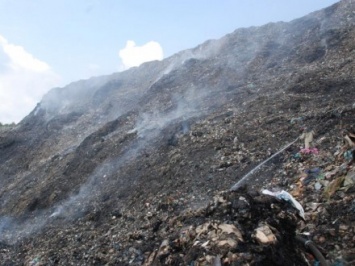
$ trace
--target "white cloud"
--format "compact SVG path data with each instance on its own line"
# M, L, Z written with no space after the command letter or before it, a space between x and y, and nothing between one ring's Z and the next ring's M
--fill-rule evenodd
M58 85L60 80L59 76L53 72L48 64L36 58L31 54L26 51L23 47L9 43L5 38L0 35L0 57L3 62L1 62L0 71L0 122L3 123L19 122L23 117L30 113L48 90Z
M141 46L136 46L135 42L131 40L128 40L125 47L119 51L119 57L121 58L123 69L127 69L131 67L138 66L145 62L156 60L163 60L163 50L158 42L151 41Z

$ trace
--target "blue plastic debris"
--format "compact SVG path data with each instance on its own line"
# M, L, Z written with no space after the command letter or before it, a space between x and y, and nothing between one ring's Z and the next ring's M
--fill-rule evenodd
M349 150L345 152L344 155L345 160L350 161L354 159L353 157L353 153L352 150Z
M317 167L315 168L305 170L305 172L307 175L307 176L303 181L302 183L305 185L307 185L313 180L317 178L321 178L322 177L321 173L321 169Z

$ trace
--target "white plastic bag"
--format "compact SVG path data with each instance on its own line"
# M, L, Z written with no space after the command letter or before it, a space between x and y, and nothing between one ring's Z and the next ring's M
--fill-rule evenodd
M278 192L273 192L266 189L261 191L264 194L273 196L283 200L291 202L294 207L299 210L299 215L304 219L305 219L304 214L304 210L302 206L298 201L294 199L292 195L287 192L283 190Z

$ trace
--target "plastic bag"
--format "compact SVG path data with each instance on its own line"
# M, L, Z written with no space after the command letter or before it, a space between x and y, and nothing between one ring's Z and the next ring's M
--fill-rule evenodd
M294 199L292 195L287 192L283 190L278 192L273 192L265 189L265 190L262 191L263 194L270 195L286 201L291 202L291 203L295 208L299 210L299 215L304 219L305 219L304 214L304 210L302 206L298 201Z

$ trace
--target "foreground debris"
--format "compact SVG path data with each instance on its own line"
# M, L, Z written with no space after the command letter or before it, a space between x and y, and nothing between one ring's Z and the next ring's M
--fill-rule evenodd
M32 237L14 246L1 244L1 258L5 265L13 265L15 255L20 259L23 253L16 254L16 250L30 250L23 259L26 265L66 265L73 264L102 265L277 265L310 265L318 262L310 250L296 240L298 235L313 242L331 265L353 265L355 257L355 166L354 159L349 160L337 152L355 151L347 142L343 142L332 157L322 144L318 145L320 152L316 154L303 154L300 159L292 154L296 149L287 150L289 158L282 163L283 171L295 173L286 177L282 173L274 175L273 182L282 185L287 177L285 189L291 192L302 205L305 211L304 218L298 206L291 201L287 192L266 192L260 193L251 186L245 186L235 191L220 192L206 206L195 209L188 209L179 214L179 209L185 204L183 199L177 200L157 196L148 198L141 209L129 208L123 209L112 216L108 224L96 228L97 221L90 218L64 230L56 228L48 228L46 232L48 239L54 238L58 242L52 249L50 242L41 242ZM324 137L321 142L327 143ZM85 227L85 232L79 229Z

